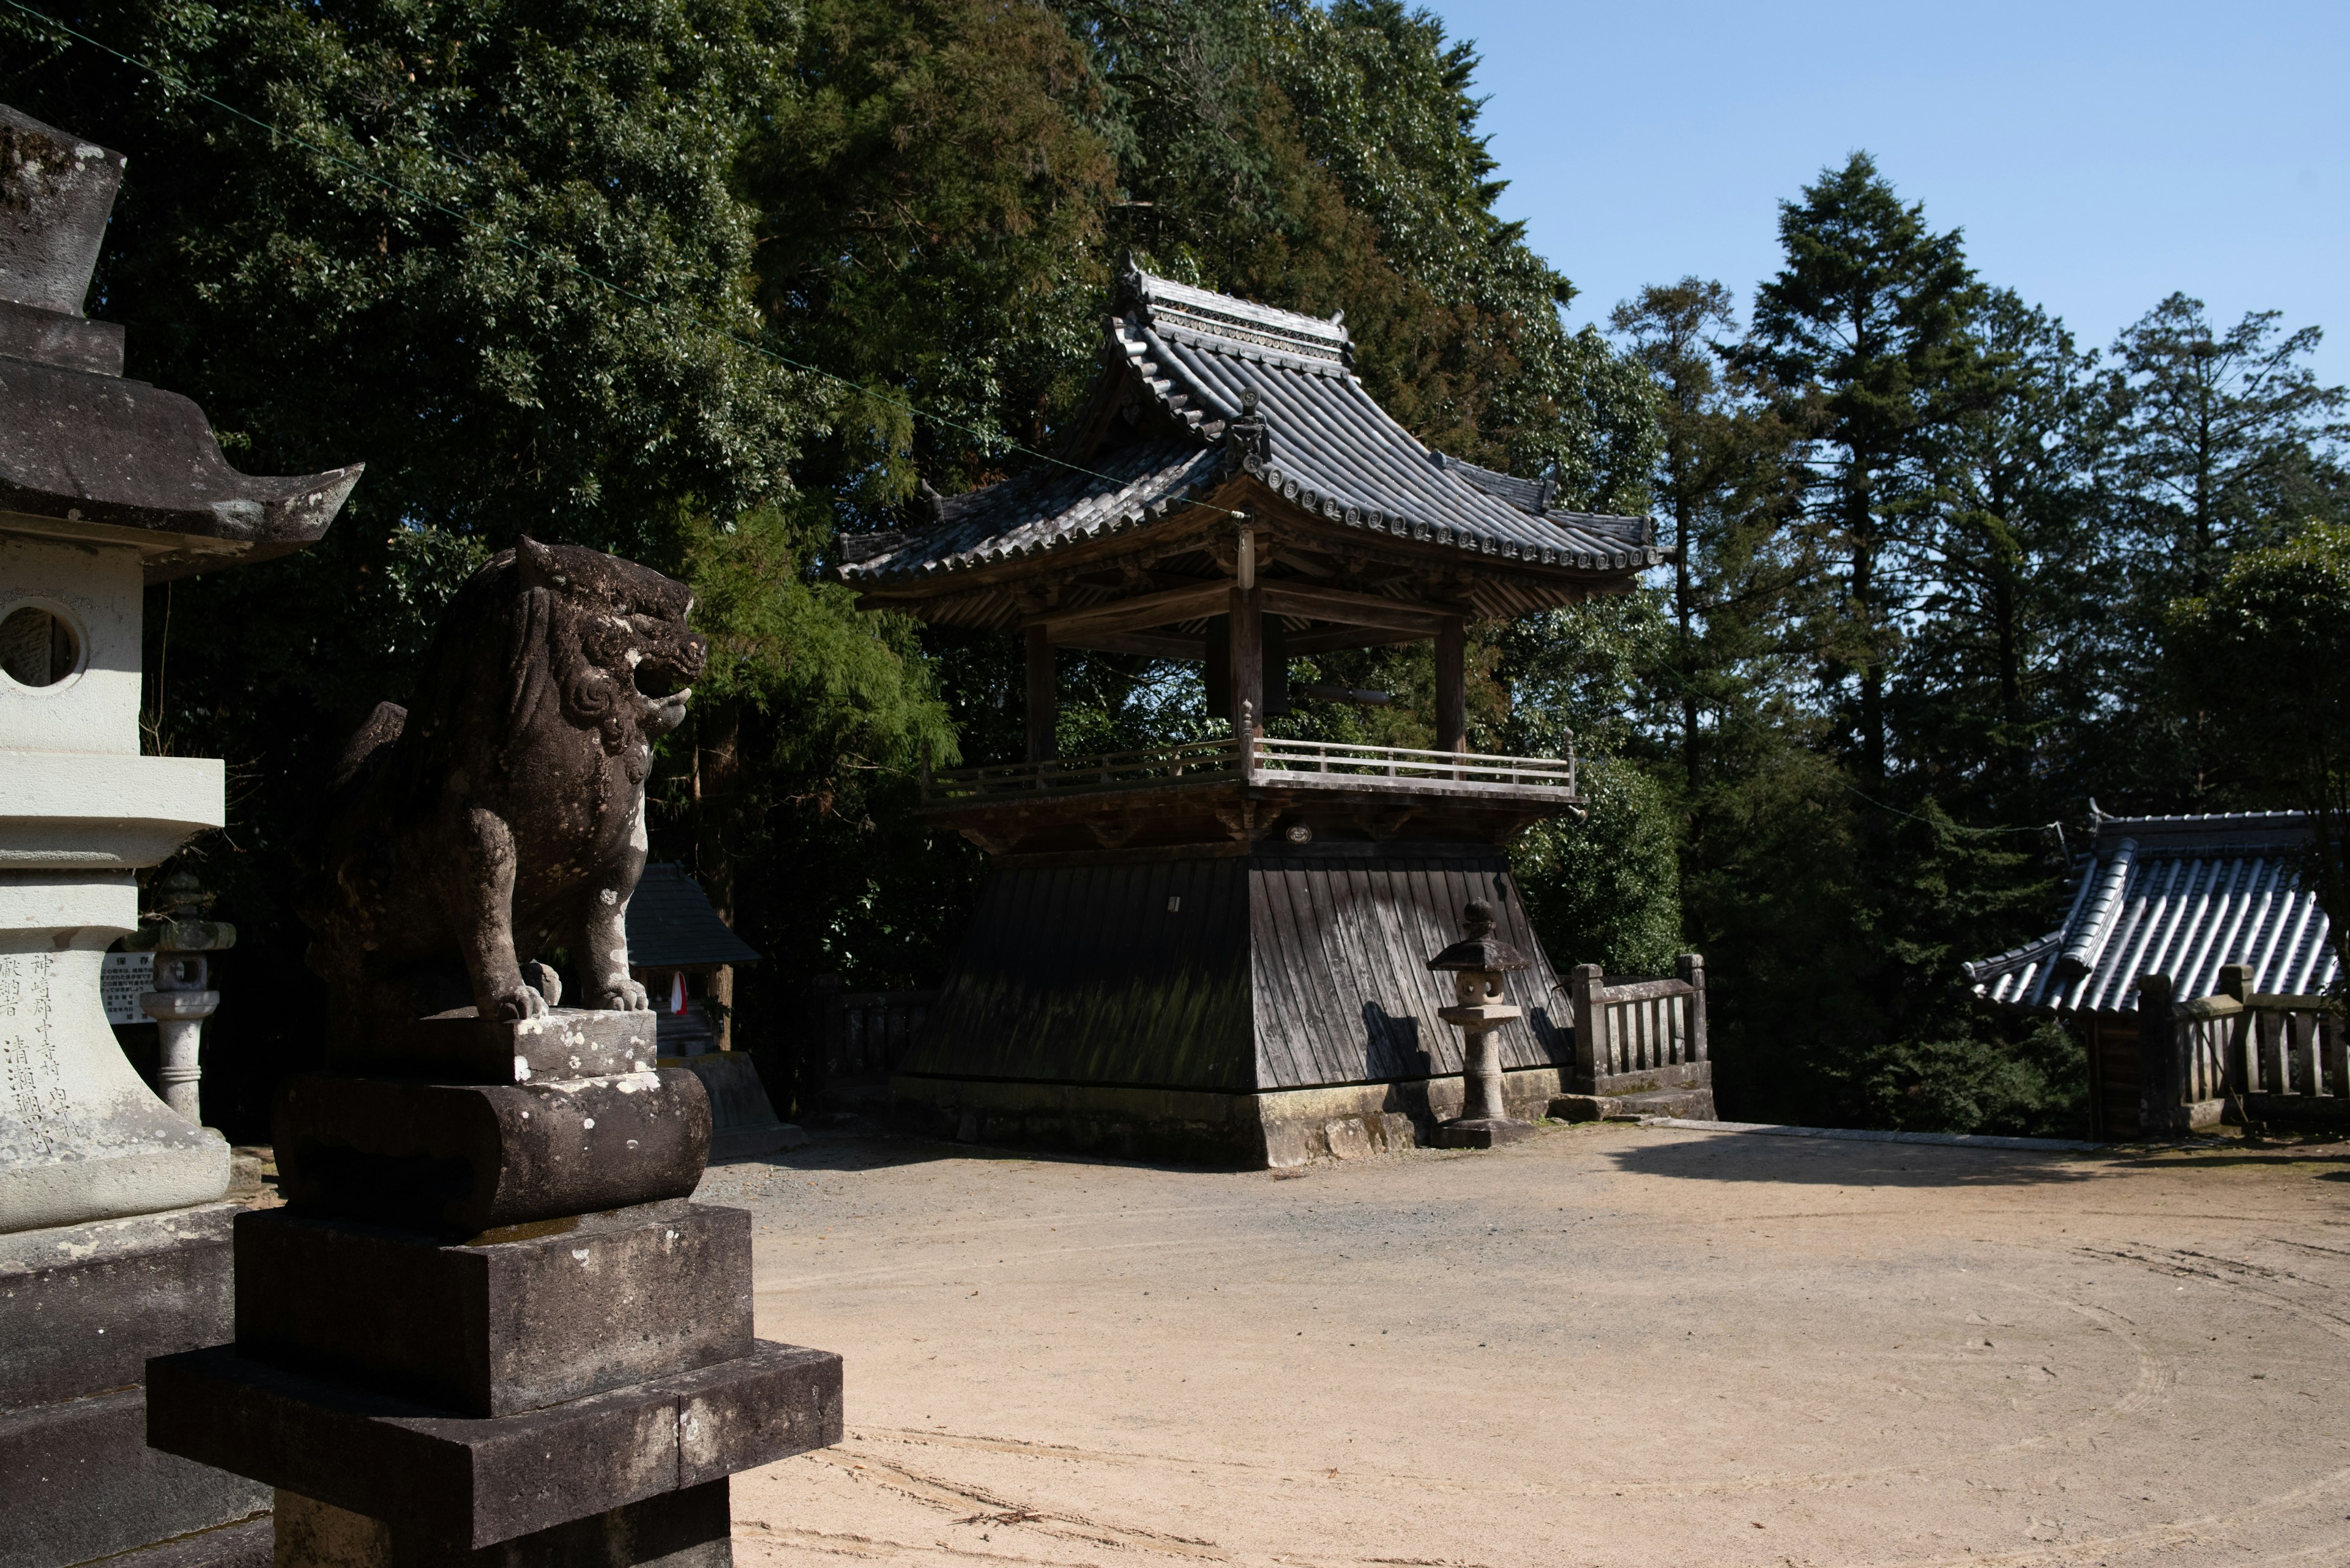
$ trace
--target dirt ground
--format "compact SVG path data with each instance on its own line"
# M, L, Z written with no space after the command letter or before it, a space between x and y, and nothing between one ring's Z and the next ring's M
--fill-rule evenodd
M2350 1564L2350 1145L2111 1156L1841 1142L1615 1125L1562 1128L1492 1154L1419 1153L1277 1175L1213 1174L887 1140L822 1140L778 1163L713 1169L702 1196L755 1210L759 1332L846 1355L846 1442L735 1479L736 1561L744 1568L819 1563L1446 1564Z

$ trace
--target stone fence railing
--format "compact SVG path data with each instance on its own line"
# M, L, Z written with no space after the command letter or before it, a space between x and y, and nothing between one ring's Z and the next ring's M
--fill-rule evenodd
M2149 1136L2215 1125L2221 1121L2350 1122L2350 1039L2335 998L2251 992L2248 965L2228 965L2220 971L2220 993L2183 1002L2173 1002L2174 982L2168 975L2146 975L2138 981L2140 1130Z
M1711 1087L1711 1079L1707 1041L1703 958L1686 952L1678 958L1676 979L1610 980L1596 964L1579 965L1571 970L1567 985L1575 1031L1575 1093L1611 1096L1676 1087Z

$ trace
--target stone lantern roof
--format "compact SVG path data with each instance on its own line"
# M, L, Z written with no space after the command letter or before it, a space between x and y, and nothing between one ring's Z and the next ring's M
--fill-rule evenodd
M1529 969L1532 961L1511 943L1493 935L1495 924L1491 906L1481 901L1469 903L1463 909L1464 939L1449 945L1427 962L1431 971L1483 972L1508 972Z
M249 477L228 466L202 410L186 397L123 377L123 328L84 317L84 304L125 163L121 155L0 106L0 533L135 546L150 584L230 564L267 559L302 547L320 538L361 473L361 464L300 477Z

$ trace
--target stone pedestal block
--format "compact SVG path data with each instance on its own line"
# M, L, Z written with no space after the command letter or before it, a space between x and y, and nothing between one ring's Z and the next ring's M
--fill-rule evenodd
M283 1561L328 1568L731 1568L729 1482L722 1479L470 1552L438 1548L401 1538L382 1521L283 1490L277 1492L276 1517Z
M1458 1119L1440 1123L1435 1130L1434 1140L1439 1147L1485 1149L1520 1141L1532 1137L1537 1129L1531 1123L1505 1117L1480 1117Z
M504 1416L743 1356L754 1346L749 1215L744 1211L672 1200L519 1228L457 1246L384 1228L331 1221L285 1210L247 1214L237 1223L236 1343L240 1355L421 1399L473 1417Z
M251 1360L226 1345L151 1362L150 1443L167 1451L202 1460L380 1521L416 1550L445 1552L496 1545L840 1440L842 1362L831 1353L755 1341L746 1356L514 1415L473 1418Z
M543 1017L519 1020L483 1020L470 1009L409 1022L370 1021L367 1028L339 1034L329 1041L326 1062L337 1073L406 1077L456 1084L500 1085L601 1076L648 1071L657 1064L658 1016L650 1011L599 1011L557 1008Z
M310 1212L369 1219L467 1238L498 1228L691 1195L706 1161L711 1139L710 1103L698 1077L682 1068L663 1068L609 1076L500 1085L435 1085L392 1078L309 1075L291 1079L280 1091L273 1123L281 1190L290 1204Z
M194 1538L173 1568L230 1562L252 1542L221 1531L267 1511L268 1489L219 1469L147 1449L144 1369L149 1357L215 1343L228 1333L231 1318L231 1222L237 1210L224 1205L0 1236L0 1568L64 1568L184 1536Z
M160 1450L235 1471L288 1498L274 1568L438 1568L444 1565L729 1568L725 1477L840 1438L842 1369L837 1355L754 1339L749 1215L690 1201L711 1144L711 1107L700 1079L688 1070L635 1070L599 1076L453 1085L394 1076L312 1075L290 1082L276 1106L276 1154L287 1207L237 1220L235 1342L151 1361L148 1441ZM629 1039L632 1014L549 1029L582 1059ZM524 1050L515 1078L529 1066L528 1032L502 1025L452 1035Z

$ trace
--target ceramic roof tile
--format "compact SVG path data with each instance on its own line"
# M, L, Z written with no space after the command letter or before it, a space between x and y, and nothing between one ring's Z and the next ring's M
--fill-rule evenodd
M1124 314L1109 322L1107 346L1116 374L1131 374L1190 436L1103 450L1078 466L1045 467L945 503L937 527L883 542L841 568L844 578L859 583L951 572L1052 549L1127 527L1147 526L1244 466L1290 502L1345 525L1439 543L1467 552L1582 570L1634 571L1659 560L1648 520L1549 509L1545 487L1432 453L1377 405L1347 367L1352 348L1340 323L1274 309L1134 272L1124 284ZM1269 452L1263 462L1224 443L1252 392L1267 431Z
M2030 944L1964 966L1978 996L2032 1010L2134 1012L2137 978L2146 973L2168 974L2182 1002L2217 993L2219 969L2232 962L2251 965L2253 991L2303 995L2328 992L2340 972L2327 939L2328 919L2314 897L2298 887L2298 859L2308 840L2307 819L2295 812L2101 819L2092 852L2078 865L2065 924Z

